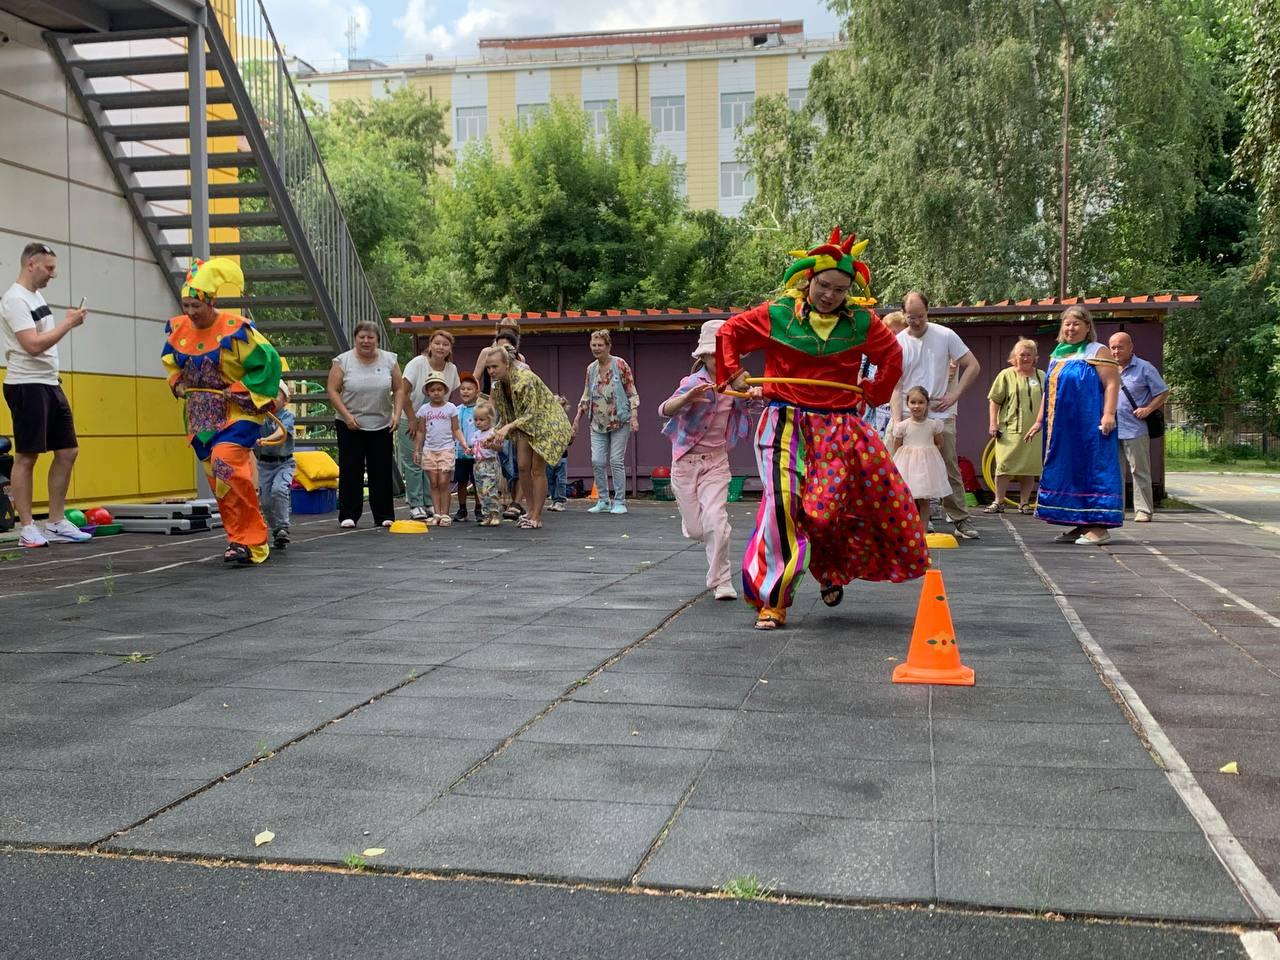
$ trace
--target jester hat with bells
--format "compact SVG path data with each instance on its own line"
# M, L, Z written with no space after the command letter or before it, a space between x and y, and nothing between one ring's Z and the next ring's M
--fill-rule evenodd
M223 257L219 257L204 261L193 259L181 291L181 297L198 299L203 302L212 304L215 300L227 297L238 297L242 294L245 282L240 266L233 260Z
M829 270L837 270L851 277L853 281L849 299L851 304L868 307L876 302L870 295L870 274L867 265L855 259L866 247L869 241L856 242L856 235L851 233L846 237L841 237L841 230L838 225L832 232L827 242L808 251L802 250L790 251L790 256L799 258L784 272L783 289L803 300L808 282L814 275Z

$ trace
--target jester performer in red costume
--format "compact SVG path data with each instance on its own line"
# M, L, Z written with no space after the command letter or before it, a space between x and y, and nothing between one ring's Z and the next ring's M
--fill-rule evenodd
M719 389L743 390L747 382L741 356L763 350L765 359L764 396L769 405L759 422L756 438L757 460L764 491L755 527L743 561L744 597L757 609L756 629L769 630L783 626L798 582L807 568L819 582L823 603L834 608L843 598L843 586L856 579L897 582L922 577L929 563L923 528L909 491L875 429L861 417L864 403L870 408L886 403L903 370L899 343L870 308L869 269L855 258L867 246L834 230L827 244L791 254L800 258L786 271L780 296L725 322L717 335L717 377ZM857 381L864 354L877 366L876 377ZM780 378L826 383L785 383Z

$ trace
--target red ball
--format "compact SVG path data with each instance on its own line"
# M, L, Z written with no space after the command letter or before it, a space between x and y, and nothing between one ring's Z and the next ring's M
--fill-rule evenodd
M669 467L661 466L651 470L651 477L659 479L669 479L671 474Z
M113 523L113 519L109 511L104 508L100 507L86 511L86 518L89 523L95 525L105 525Z

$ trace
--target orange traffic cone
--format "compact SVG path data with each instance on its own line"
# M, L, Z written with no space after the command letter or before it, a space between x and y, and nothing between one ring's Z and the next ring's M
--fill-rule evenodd
M598 491L597 486L593 481L592 487L588 496L592 499L598 499Z
M940 569L929 569L926 573L906 663L901 664L894 669L892 682L956 685L973 685L975 681L974 671L961 663Z

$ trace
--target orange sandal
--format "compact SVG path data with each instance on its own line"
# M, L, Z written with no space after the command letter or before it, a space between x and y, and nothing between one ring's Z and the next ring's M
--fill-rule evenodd
M777 629L785 625L786 613L785 608L761 607L758 613L754 627L758 630L768 631Z

